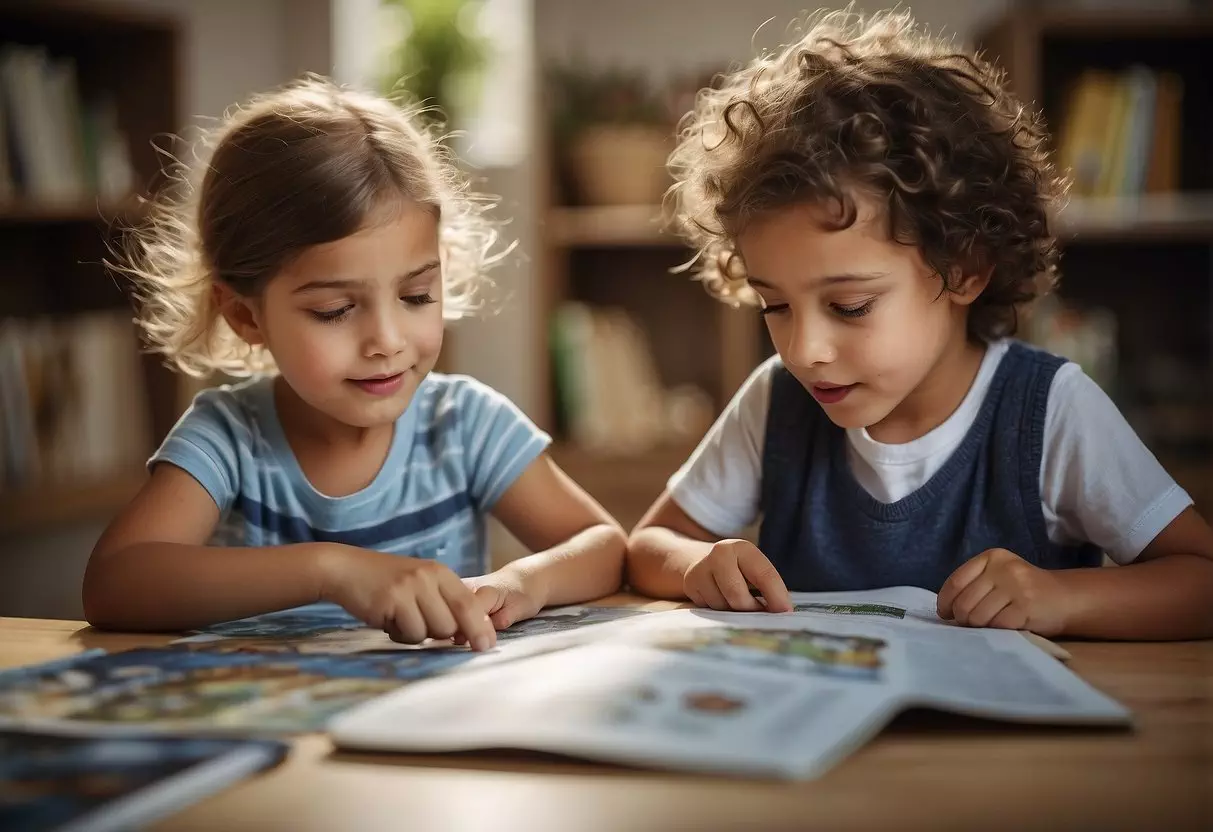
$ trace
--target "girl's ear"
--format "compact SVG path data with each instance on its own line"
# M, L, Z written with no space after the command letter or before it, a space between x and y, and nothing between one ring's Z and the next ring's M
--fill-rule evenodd
M976 273L966 274L961 273L959 269L954 274L955 282L953 288L946 293L953 302L963 306L971 305L983 292L991 279L993 267L989 266Z
M240 295L224 284L216 283L213 288L215 300L220 313L233 331L250 346L264 345L265 341L255 300Z

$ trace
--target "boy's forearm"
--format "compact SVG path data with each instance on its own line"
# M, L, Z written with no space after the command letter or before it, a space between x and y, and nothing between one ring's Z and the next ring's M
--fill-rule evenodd
M518 572L525 583L538 583L545 607L595 600L619 591L622 581L626 538L617 526L604 523L584 529L559 546L518 559L506 565L502 570Z
M307 544L259 548L228 548L150 542L138 544L91 559L84 578L83 600L86 619L98 628L139 631L179 631L319 601L322 589L321 560L328 544Z
M712 549L713 543L693 539L670 529L659 526L650 526L633 533L628 542L627 563L627 583L637 592L652 597L673 600L685 600L684 577L690 567L704 558Z
M1120 567L1068 570L1058 573L1065 583L1072 602L1066 618L1064 636L1133 640L1177 640L1213 637L1213 561L1196 555L1179 554Z

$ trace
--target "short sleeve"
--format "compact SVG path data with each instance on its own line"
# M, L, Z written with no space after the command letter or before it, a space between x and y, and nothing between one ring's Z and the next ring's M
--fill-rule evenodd
M551 442L550 436L541 430L508 398L484 384L468 377L452 377L455 395L453 405L457 407L469 495L473 502L483 511L489 510L533 461L547 449Z
M234 396L224 388L215 388L199 392L191 405L178 421L160 447L148 462L149 469L159 463L171 463L191 475L210 495L223 514L231 508L239 489L238 460L242 419L239 406Z
M1067 364L1058 370L1050 391L1045 427L1045 443L1041 477L1041 495L1046 521L1053 529L1050 535L1057 542L1091 542L1119 564L1129 563L1192 502L1190 496L1176 483L1134 431L1105 392L1075 364Z
M732 537L742 534L757 518L760 507L763 450L773 371L778 365L774 358L758 366L741 387L684 465L670 477L667 487L669 494L690 518L705 529L721 537Z

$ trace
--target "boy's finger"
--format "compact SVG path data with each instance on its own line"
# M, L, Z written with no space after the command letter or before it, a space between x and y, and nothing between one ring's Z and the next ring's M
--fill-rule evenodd
M443 639L451 637L458 629L455 619L444 598L436 591L427 589L417 595L417 605L425 621L428 635L433 638Z
M731 610L749 612L762 610L762 605L751 594L745 578L740 569L722 569L714 575L716 586Z
M955 602L961 592L973 582L984 571L986 564L986 558L983 554L966 561L951 574L939 591L937 601L937 612L940 618L947 620L953 619Z
M417 644L425 640L428 634L425 620L417 607L414 599L410 597L406 599L398 599L394 607L388 629L389 635L393 640L409 644Z
M714 576L709 573L696 585L701 595L703 605L715 610L729 610L728 604L724 597L721 593L715 581Z
M783 579L773 565L757 548L738 559L738 564L744 578L758 590L765 602L766 609L771 612L786 612L792 610L791 599Z
M972 626L970 622L976 609L980 604L994 589L994 582L989 578L983 575L977 578L959 593L952 605L953 618L957 623L967 626Z

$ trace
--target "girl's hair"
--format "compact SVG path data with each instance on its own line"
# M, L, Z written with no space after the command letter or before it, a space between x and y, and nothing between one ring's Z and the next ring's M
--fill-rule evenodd
M958 275L991 272L989 283L969 312L969 334L982 340L1015 333L1018 309L1053 285L1058 255L1048 213L1066 188L1047 160L1041 117L1021 105L1003 86L1003 74L989 64L921 31L906 12L885 12L866 18L848 10L816 14L803 21L800 40L729 75L715 88L700 91L694 110L685 117L669 165L676 181L666 199L675 221L699 252L692 266L711 294L733 303L757 301L744 282L744 265L734 253L734 242L750 220L764 213L806 201L839 208L834 229L848 228L856 219L855 194L871 195L886 209L891 239L918 247L926 263L942 277L945 289L955 289Z
M405 110L378 96L342 87L315 75L259 96L226 114L222 125L201 144L214 150L193 170L178 162L171 173L176 185L154 201L146 226L127 233L112 269L133 281L146 343L180 371L196 376L218 371L237 376L273 370L272 355L248 346L228 327L216 304L214 284L223 283L242 296L253 297L305 248L344 238L359 231L385 203L404 198L433 211L439 220L446 318L457 318L474 309L487 279L485 273L503 254L494 251L498 230L485 214L492 201L471 191L446 149L428 127L419 126L416 110Z

